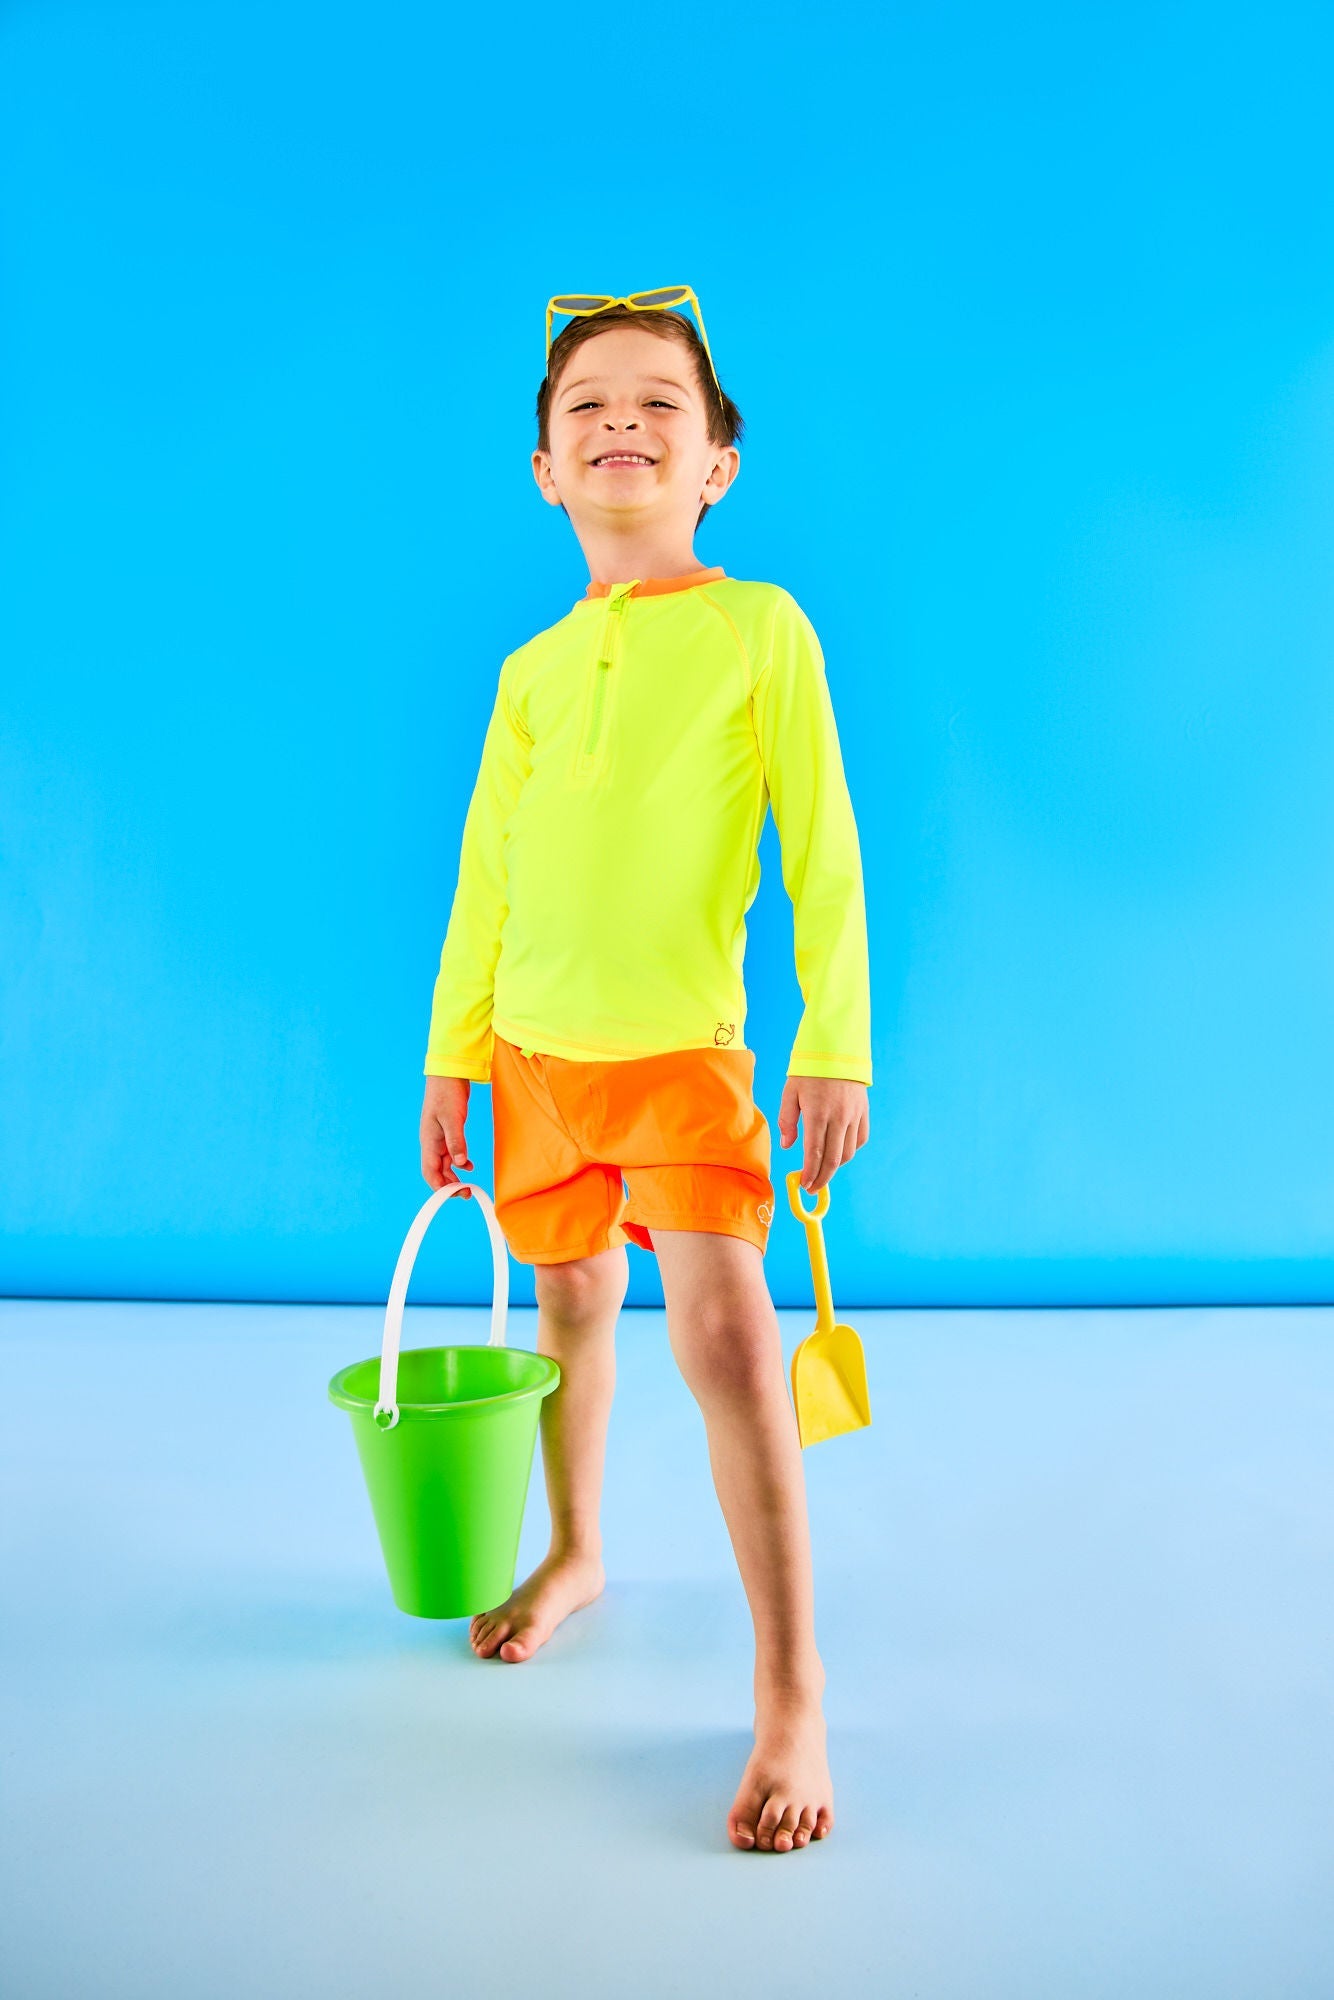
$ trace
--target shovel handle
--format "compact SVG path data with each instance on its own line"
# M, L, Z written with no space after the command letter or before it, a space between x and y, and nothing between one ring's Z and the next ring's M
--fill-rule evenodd
M808 1211L801 1202L799 1184L803 1169L792 1169L786 1176L790 1207L805 1227L812 1271L817 1311L815 1331L828 1331L836 1325L829 1271L821 1224L821 1219L829 1208L829 1185L818 1190L815 1207Z

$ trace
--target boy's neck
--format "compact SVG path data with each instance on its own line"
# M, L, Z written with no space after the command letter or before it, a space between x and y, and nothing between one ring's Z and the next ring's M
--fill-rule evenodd
M622 536L593 534L580 539L589 568L591 583L613 585L637 579L678 577L709 568L695 554L691 545L668 536Z

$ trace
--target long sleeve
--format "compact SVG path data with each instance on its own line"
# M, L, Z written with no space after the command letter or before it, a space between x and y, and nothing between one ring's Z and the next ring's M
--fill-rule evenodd
M424 1074L454 1076L489 1083L491 1075L493 989L508 901L504 857L505 826L530 770L531 742L510 702L508 658L502 668L462 834L457 884L434 989Z
M788 1075L839 1078L871 1084L869 957L861 856L821 648L812 624L793 598L783 592L777 600L771 646L752 690L752 717L781 846L783 880L793 907L796 974L805 1005L788 1066Z

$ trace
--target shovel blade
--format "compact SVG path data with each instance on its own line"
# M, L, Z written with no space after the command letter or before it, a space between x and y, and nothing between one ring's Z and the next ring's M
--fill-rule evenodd
M793 1399L802 1447L870 1425L871 1417L864 1351L859 1337L853 1328L841 1324L825 1331L816 1331L804 1339L793 1353L791 1368Z

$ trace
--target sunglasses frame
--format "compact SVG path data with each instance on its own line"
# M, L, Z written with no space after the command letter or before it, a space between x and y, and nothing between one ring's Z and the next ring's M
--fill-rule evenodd
M552 342L552 319L556 311L567 317L592 317L616 305L624 305L635 311L670 311L688 299L692 305L720 401L723 395L714 364L698 300L692 288L686 285L661 286L619 297L589 293L564 293L555 295L549 300L546 312L546 351L548 368ZM576 309L560 305L559 300L580 297L596 300L596 304ZM641 303L672 292L683 294L682 299L663 306Z

